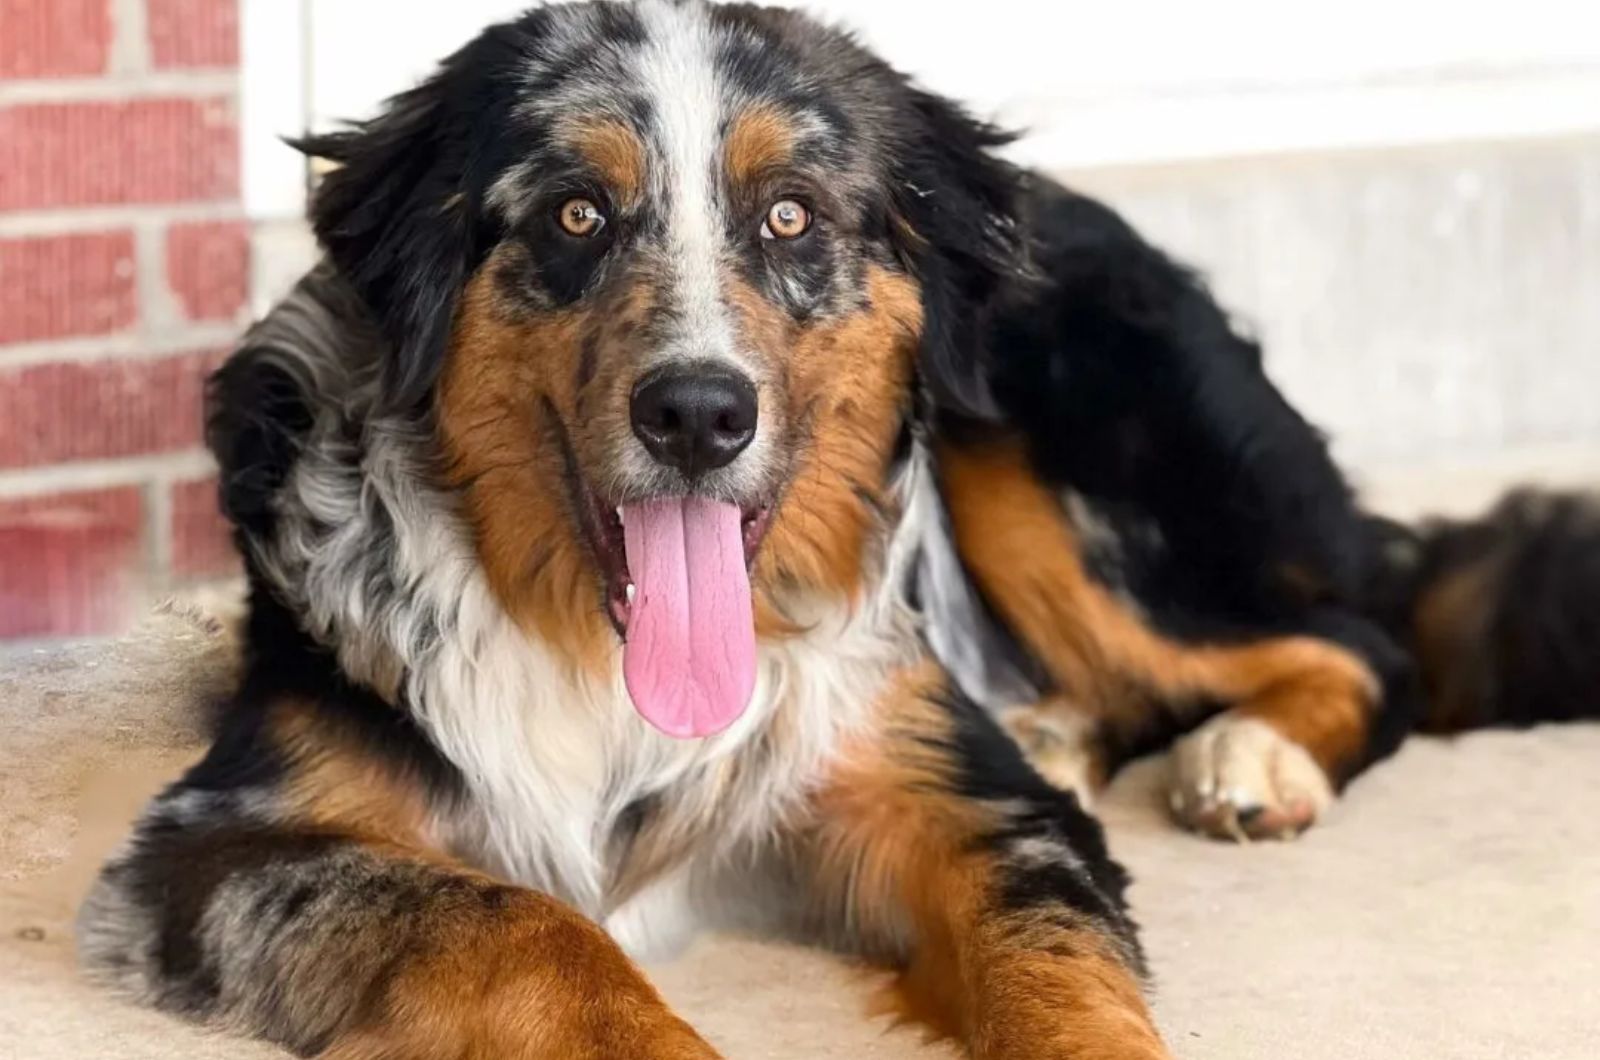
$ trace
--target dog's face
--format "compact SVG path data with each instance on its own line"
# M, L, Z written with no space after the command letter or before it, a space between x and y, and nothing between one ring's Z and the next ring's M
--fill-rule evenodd
M645 717L675 735L702 735L723 728L744 707L754 679L756 633L783 635L786 604L806 595L851 596L861 581L919 378L948 395L969 392L972 380L959 369L970 315L1014 265L1009 200L1014 176L986 154L997 135L905 82L842 36L785 11L652 3L547 7L485 34L369 126L310 145L344 164L319 195L315 221L336 263L369 302L395 347L386 384L395 405L431 411L450 484L459 489L488 579L516 618L583 662L602 665L621 636L628 687Z

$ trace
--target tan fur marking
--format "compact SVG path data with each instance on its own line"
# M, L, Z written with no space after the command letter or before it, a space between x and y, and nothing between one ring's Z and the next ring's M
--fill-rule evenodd
M571 512L558 431L566 427L551 421L552 406L570 424L583 334L596 323L589 314L561 310L530 320L516 320L497 304L492 261L468 285L439 390L438 421L450 482L461 490L466 515L474 530L484 573L508 612L520 624L566 652L575 664L598 668L614 635L602 611L599 575Z
M1136 1060L1170 1060L1134 978L1097 935L1087 929L1071 933L1065 952L1055 956L998 946L980 937L978 947L985 955L970 1004L976 1011L975 1024L968 1036L970 1052L978 1060ZM1007 930L1006 940L1015 947L1014 929ZM938 985L937 975L923 980Z
M924 669L908 674L882 702L878 729L849 748L817 800L814 870L824 901L849 903L857 930L868 940L888 940L909 928L914 940L911 956L882 1001L883 1009L962 1042L978 1060L1052 1060L1065 1056L1103 1060L1160 1060L1167 1057L1133 974L1117 955L1114 945L1090 923L1063 922L1059 910L1032 912L1001 909L995 895L996 858L976 841L998 825L997 809L953 793L954 765L942 747L951 737L949 715L928 701L943 681L935 671Z
M1333 643L1309 637L1277 637L1239 645L1191 645L1171 640L1154 630L1121 599L1093 579L1083 565L1079 543L1057 500L1036 477L1019 442L1009 440L966 447L945 446L940 453L940 467L958 549L991 604L1043 662L1071 702L1117 731L1137 732L1147 723L1152 693L1161 706L1224 701L1278 729L1301 745L1335 778L1355 765L1377 695L1375 676L1358 657Z
M744 109L731 123L725 142L724 158L729 180L736 189L757 186L766 174L788 163L793 154L794 134L790 118L771 104L757 104Z
M425 789L413 778L405 777L343 740L309 705L287 702L274 708L270 724L278 746L290 763L289 777L280 791L284 808L295 820L315 829L342 833L383 843L422 844L427 827L428 809Z
M338 1040L323 1055L329 1060L389 1060L394 1057L445 1056L473 1060L612 1060L617 1057L648 1057L652 1060L710 1060L718 1055L682 1020L673 1015L652 986L599 927L549 897L484 881L429 918L427 935L412 942L412 953L373 1004L368 1022Z
M822 890L852 904L865 939L891 940L897 932L893 911L904 904L919 921L942 904L979 905L980 873L948 875L949 867L964 860L964 847L971 837L993 829L999 823L994 811L980 802L954 794L955 766L935 742L951 732L948 717L930 701L944 680L934 667L926 666L905 675L884 695L879 723L841 752L838 766L816 800L813 871Z
M1274 680L1235 707L1238 715L1261 720L1308 752L1332 781L1337 781L1360 759L1375 698L1369 687L1349 667L1308 667L1290 676ZM1352 665L1365 669L1352 655Z
M602 120L576 128L567 134L577 151L605 182L615 200L626 207L636 205L644 193L646 175L646 148L633 129L616 120Z
M767 584L796 585L849 596L860 588L867 540L875 519L874 506L886 506L885 477L908 399L913 359L922 324L919 289L906 275L875 266L866 278L870 305L857 312L808 327L794 327L779 309L746 286L735 286L729 298L746 331L763 345L785 335L787 348L776 351L785 361L787 414L808 440L758 561L758 573Z

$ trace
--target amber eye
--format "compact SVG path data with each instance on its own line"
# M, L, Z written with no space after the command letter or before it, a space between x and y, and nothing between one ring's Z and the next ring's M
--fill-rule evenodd
M784 240L793 239L805 233L812 224L812 215L804 205L792 199L785 199L777 202L770 207L762 226L761 232L762 238Z
M569 235L579 238L588 238L594 236L604 227L606 220L600 209L592 200L581 197L574 197L563 202L558 211L558 220L563 230Z

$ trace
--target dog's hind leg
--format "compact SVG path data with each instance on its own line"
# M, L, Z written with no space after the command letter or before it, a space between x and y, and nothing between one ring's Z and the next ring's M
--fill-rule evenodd
M1053 768L1051 756L1094 762L1104 771L1200 726L1178 744L1170 792L1174 815L1182 824L1223 838L1280 837L1302 830L1330 805L1335 791L1368 764L1393 750L1415 719L1416 697L1409 660L1376 625L1337 607L1310 609L1292 630L1208 640L1183 640L1156 627L1134 603L1099 581L1088 569L1084 544L1057 496L1038 478L1018 442L998 440L940 450L941 483L959 554L988 605L1048 673L1056 693L1007 717L1007 726L1046 775L1061 775L1074 788L1076 764Z
M1221 838L1289 837L1305 829L1328 809L1338 791L1368 766L1392 753L1415 725L1423 702L1412 661L1375 625L1349 611L1323 608L1306 616L1304 634L1297 638L1263 638L1219 659L1208 681L1228 708L1178 740L1173 748L1169 784L1170 807L1179 823ZM1316 650L1299 658L1282 648L1297 641ZM1258 669L1260 659L1272 660L1283 670ZM1258 659L1239 664L1253 650Z

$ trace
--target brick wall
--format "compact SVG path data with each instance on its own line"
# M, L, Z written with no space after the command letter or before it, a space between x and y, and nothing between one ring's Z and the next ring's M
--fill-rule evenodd
M0 638L95 634L128 622L149 593L235 569L214 504L213 472L202 447L202 378L233 339L247 315L249 232L240 206L237 0L0 0Z

